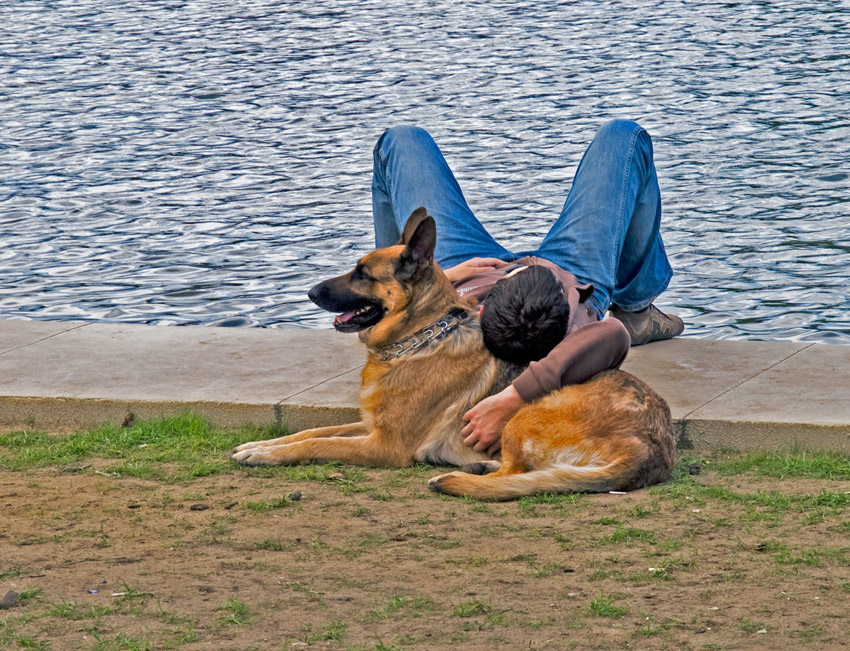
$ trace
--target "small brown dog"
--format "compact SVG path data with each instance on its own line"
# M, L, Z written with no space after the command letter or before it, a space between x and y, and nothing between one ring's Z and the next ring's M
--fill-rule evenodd
M661 482L670 477L674 461L675 441L668 404L642 381L620 370L602 372L585 383L565 387L519 410L503 431L501 464L462 444L462 415L480 400L505 388L523 369L494 358L484 346L475 303L459 296L432 257L437 237L435 221L420 207L408 218L400 244L374 251L360 259L352 271L311 288L309 298L326 311L341 312L333 324L341 332L358 332L369 353L362 375L360 402L362 422L307 430L272 440L246 443L235 448L232 459L247 465L290 464L313 461L341 461L357 465L405 467L417 462L462 466L471 472L451 472L429 480L431 490L485 500L504 500L545 492L630 490Z

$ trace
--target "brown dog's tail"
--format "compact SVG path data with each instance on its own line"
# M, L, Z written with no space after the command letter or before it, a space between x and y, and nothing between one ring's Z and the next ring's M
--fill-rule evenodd
M545 493L584 492L604 492L621 489L626 486L633 488L634 468L633 460L617 460L605 465L573 465L559 464L545 468L522 473L504 474L500 471L487 475L475 475L456 471L431 479L427 485L433 491L460 496L466 496L485 501L500 501L516 499L524 496Z

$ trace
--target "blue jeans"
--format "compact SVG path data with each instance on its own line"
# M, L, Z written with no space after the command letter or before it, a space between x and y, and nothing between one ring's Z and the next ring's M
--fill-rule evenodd
M585 153L560 215L536 251L511 252L497 242L473 215L447 162L429 134L419 127L401 126L386 130L375 145L372 192L376 245L382 247L396 244L408 216L421 205L436 219L438 236L435 259L445 269L474 257L493 257L510 261L530 254L542 257L573 273L581 282L594 284L595 292L589 301L601 319L612 303L627 311L638 311L648 306L668 286L672 273L660 234L661 202L649 134L635 122L616 120L602 125Z

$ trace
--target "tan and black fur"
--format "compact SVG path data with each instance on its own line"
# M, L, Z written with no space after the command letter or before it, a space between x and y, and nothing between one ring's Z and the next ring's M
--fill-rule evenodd
M360 393L361 423L306 430L286 437L243 444L234 449L233 459L248 466L336 460L358 465L405 467L417 462L463 466L472 472L452 472L431 479L428 486L435 491L487 500L503 500L547 492L631 490L669 479L674 462L675 442L668 404L642 381L620 370L606 371L581 384L565 387L519 410L503 431L501 464L462 444L463 414L480 400L505 388L522 369L497 360L485 349L474 303L459 296L432 257L437 236L435 222L422 207L410 215L399 245L373 251L361 259L350 273L325 281L309 291L310 298L325 310L345 312L334 321L338 331L357 331L368 352ZM445 337L411 353L383 362L379 351L417 332L447 314L453 308L469 308L470 318Z

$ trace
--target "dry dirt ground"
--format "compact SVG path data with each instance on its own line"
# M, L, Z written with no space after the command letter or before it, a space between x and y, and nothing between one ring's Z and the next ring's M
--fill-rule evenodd
M424 482L440 469L370 470L336 465L264 470L233 467L212 476L176 482L111 475L109 463L96 457L74 467L0 471L0 599L9 589L20 593L16 604L0 613L0 648L105 649L582 649L838 649L850 647L850 481L764 478L750 472L727 476L714 470L721 459L692 458L700 464L667 485L629 494L546 496L511 503L485 504L429 493Z

